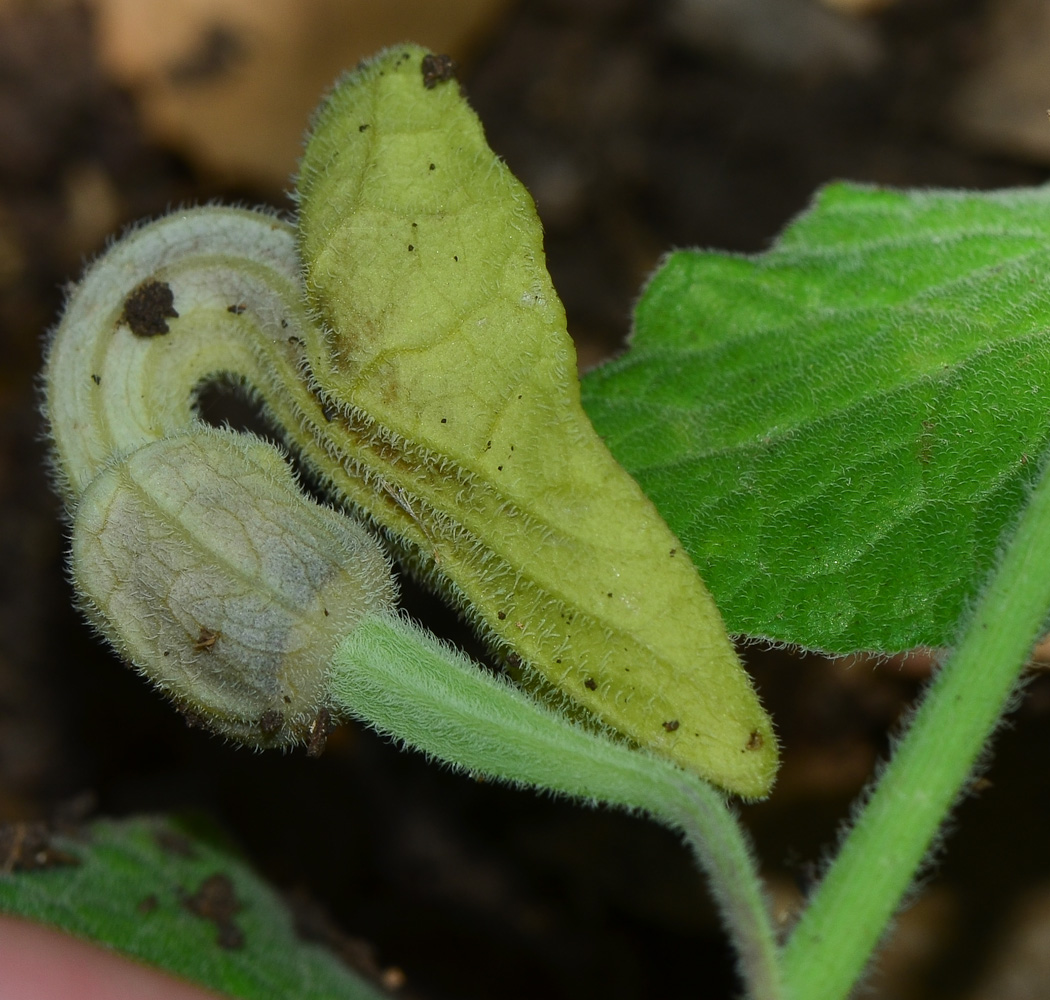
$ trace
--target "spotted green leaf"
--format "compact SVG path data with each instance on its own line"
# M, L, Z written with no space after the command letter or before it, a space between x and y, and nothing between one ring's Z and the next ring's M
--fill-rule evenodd
M12 826L0 831L8 849L20 838L23 846L11 854L10 863L0 871L0 912L44 923L219 992L243 1000L379 1000L384 994L325 950L297 935L293 918L276 892L264 883L232 850L169 819L154 817L115 821L103 820L64 835L46 831L39 824Z

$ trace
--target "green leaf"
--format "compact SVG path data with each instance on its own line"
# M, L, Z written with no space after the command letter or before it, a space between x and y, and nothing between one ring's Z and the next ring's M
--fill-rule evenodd
M1050 189L990 193L897 192L834 184L765 254L749 257L692 251L672 254L650 282L637 308L631 349L584 379L584 406L615 456L639 481L697 563L732 632L837 652L865 649L891 651L951 641L956 620L992 565L1000 535L1019 513L1050 434Z
M93 941L227 995L248 1000L336 1000L380 1000L382 993L342 965L332 954L297 937L291 916L276 893L229 850L193 835L173 821L157 817L93 823L77 836L44 837L40 830L29 828L36 840L25 871L0 869L0 911L52 925L83 939Z

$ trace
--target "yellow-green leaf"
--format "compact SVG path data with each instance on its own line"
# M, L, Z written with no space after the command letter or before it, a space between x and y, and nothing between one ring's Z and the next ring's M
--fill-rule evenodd
M769 790L778 759L772 728L728 639L718 611L682 547L632 478L612 458L581 409L574 349L544 262L541 228L529 194L488 147L480 124L453 81L440 79L424 49L406 45L386 52L344 80L318 113L299 176L300 244L310 302L325 331L322 348L308 344L309 378L332 412L333 435L353 437L352 462L366 468L371 502L359 485L349 484L348 494L400 538L421 571L438 582L505 651L606 724L738 793L758 796Z

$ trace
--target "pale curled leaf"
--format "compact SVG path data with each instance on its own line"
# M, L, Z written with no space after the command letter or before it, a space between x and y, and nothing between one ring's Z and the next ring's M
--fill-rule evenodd
M96 477L82 496L73 524L72 573L90 617L116 648L179 705L223 734L254 745L275 746L307 739L318 714L330 708L328 667L337 642L369 614L392 611L397 597L388 561L362 525L307 498L296 485L286 461L271 445L247 435L201 427L140 448Z
M634 341L624 357L586 376L586 409L613 452L642 484L697 561L732 631L839 652L862 649L891 651L950 642L958 617L992 564L1001 534L1021 510L1050 426L1050 191L1038 189L988 194L892 192L840 185L828 188L767 254L749 258L698 252L674 253L652 280L637 308Z
M200 426L195 409L197 392L210 381L223 380L250 385L265 401L278 425L298 424L302 410L323 423L320 405L296 379L303 341L320 336L305 315L292 227L270 214L215 206L181 211L133 229L90 266L70 294L64 313L49 342L44 373L45 403L56 469L71 508L81 492L110 461L169 434Z
M326 670L334 639L370 610L392 607L396 596L385 557L361 526L307 499L297 487L285 459L261 440L207 428L195 414L199 388L215 380L245 382L261 395L278 424L325 423L321 404L297 378L303 343L321 335L306 318L291 228L267 213L213 207L184 211L133 230L93 265L73 292L49 346L45 375L46 403L57 471L73 521L73 576L90 617L119 651L202 725L254 745L274 747L306 738L317 749L326 730ZM308 433L300 446L306 463L324 453L324 446Z

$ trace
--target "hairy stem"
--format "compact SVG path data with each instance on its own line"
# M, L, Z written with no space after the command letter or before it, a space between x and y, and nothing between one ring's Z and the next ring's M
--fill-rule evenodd
M661 759L585 729L540 704L499 678L480 670L466 658L402 618L376 616L356 627L336 652L332 680L333 700L349 713L402 742L459 769L519 785L526 785L596 802L643 810L683 832L708 878L740 957L740 970L750 996L757 1000L773 1000L781 995L774 934L758 876L744 834L721 794L701 779Z
M786 994L798 1000L836 1000L847 995L861 974L942 825L1008 705L1030 651L1044 627L1050 602L1050 475L1045 461L1042 474L1009 544L961 632L957 648L932 681L911 724L783 951Z

